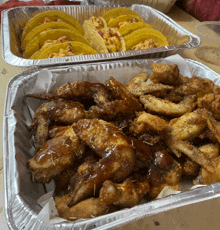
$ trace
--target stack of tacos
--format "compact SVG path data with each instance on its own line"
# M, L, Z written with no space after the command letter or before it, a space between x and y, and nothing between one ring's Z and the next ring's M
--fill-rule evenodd
M100 16L93 16L84 21L83 25L81 26L77 19L66 13L61 11L55 10L44 11L39 13L28 21L23 31L21 39L21 48L24 58L36 59L49 58L53 58L67 56L97 54L120 52L131 50L136 50L160 47L169 45L166 38L161 32L152 28L149 24L145 23L142 17L136 12L128 8L122 7L113 8Z
M166 37L160 32L152 28L149 24L145 23L140 15L136 12L128 8L122 7L118 7L110 10L100 17L93 17L88 20L85 20L83 24L83 28L85 32L84 36L88 41L94 50L95 49L98 53L109 53L122 51L143 49L160 47L163 46L167 46L168 44ZM97 24L97 21L102 22Z
M33 59L52 58L57 57L79 55L94 54L98 53L93 49L92 49L88 41L84 37L84 31L81 25L75 18L64 12L56 10L50 10L39 13L28 21L23 30L21 40L21 48L23 53L23 57Z

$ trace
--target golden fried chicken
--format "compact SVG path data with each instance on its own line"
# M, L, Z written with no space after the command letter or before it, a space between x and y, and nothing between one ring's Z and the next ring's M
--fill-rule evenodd
M213 113L213 117L214 115L215 119L220 120L220 95L211 94L207 94L202 97L198 98L197 103L199 108L205 108Z
M172 119L169 124L171 138L174 138L178 140L191 140L198 136L207 126L205 118L202 115L202 111L199 109L197 109L190 113L186 113L183 115L181 117Z
M137 118L131 123L129 130L129 132L134 134L134 135L138 136L146 132L154 132L158 133L162 132L168 128L168 122L163 119L155 115L150 114L150 113L143 112L140 112L136 113Z
M82 119L73 125L73 128L79 138L87 145L99 155L102 158L90 168L81 174L78 171L78 177L76 180L75 187L72 193L72 197L67 206L71 206L82 200L86 198L92 194L95 186L97 189L101 187L102 183L106 180L110 179L116 182L124 179L133 171L134 161L134 150L128 137L124 134L116 127L114 125L102 120L96 119Z
M142 95L147 94L163 91L167 91L173 89L174 87L169 85L157 84L151 84L146 82L148 78L149 74L147 73L142 72L137 75L131 80L126 84L126 87L133 95L137 97Z
M200 167L199 164L198 164L190 159L190 158L187 157L183 163L182 166L183 170L183 174L188 175L188 176L191 175L195 176L198 175Z
M85 147L77 136L73 130L71 126L69 126L62 132L56 137L46 141L42 147L33 158L28 161L28 166L32 172L32 177L34 182L43 183L48 183L57 175L66 169L71 165L72 165L75 160L81 158L85 151Z
M163 84L177 86L181 84L182 82L179 73L179 69L177 65L176 64L172 65L155 63L152 63L151 65L151 69L153 73L150 78L154 83L161 83Z
M177 117L189 112L193 111L196 105L196 97L193 95L186 97L180 103L176 104L170 101L154 97L155 96L149 95L144 95L140 96L140 101L148 111L158 114L164 115L172 117Z

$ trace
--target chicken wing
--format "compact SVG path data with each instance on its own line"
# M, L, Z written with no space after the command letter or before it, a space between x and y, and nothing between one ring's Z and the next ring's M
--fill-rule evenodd
M111 97L111 94L109 89L104 84L100 83L94 83L86 81L77 81L73 82L67 83L63 85L56 89L56 95L60 97L65 99L78 100L87 100L93 98L95 102L98 106L101 106L110 101Z
M173 89L174 89L174 87L169 85L157 84L151 84L146 82L148 78L148 73L141 72L143 73L140 73L136 76L130 81L126 84L126 87L133 95L137 97L142 95L147 94L154 93L160 91L167 91Z
M187 97L182 101L180 103L176 104L170 101L157 98L151 95L144 95L140 96L140 102L144 105L145 109L146 109L154 113L164 115L173 117L177 117L189 112L193 111L196 105L196 97L193 95Z
M177 86L181 84L182 83L181 79L179 75L179 69L177 65L160 64L156 63L152 63L151 65L151 69L153 72L150 79L155 83L161 83L163 84Z
M76 135L72 128L73 127L67 127L61 134L52 139L46 141L42 147L33 158L28 161L28 165L32 172L32 177L34 182L43 183L48 183L57 175L66 169L71 165L72 165L75 160L79 158L83 155L85 151L85 147L80 140Z
M78 173L78 177L76 181L76 185L72 193L72 197L69 202L67 206L71 206L82 200L86 198L92 194L95 186L97 189L101 187L102 183L106 180L110 179L116 182L124 179L133 171L134 161L134 150L128 137L125 136L118 128L111 124L105 121L97 119L82 119L73 125L74 130L79 138L102 158L90 168L89 172L87 171L82 174Z
M60 124L64 123L64 124L68 125L80 119L85 117L85 113L84 106L81 104L77 102L66 101L59 99L61 100L57 100L51 101L47 103L43 103L36 111L33 117L32 123L30 127L29 127L35 134L34 141L36 150L38 151L43 145L47 139L48 137L49 126L50 122L54 122Z
M215 118L215 119L220 120L220 105L219 107L220 101L220 95L211 94L207 94L202 97L198 98L197 103L199 108L205 108L213 113L213 114Z
M168 122L163 119L155 115L153 115L149 113L143 112L138 112L140 113L136 113L137 118L134 120L130 126L129 131L130 132L137 136L138 136L146 132L154 132L158 133L162 132L168 128Z

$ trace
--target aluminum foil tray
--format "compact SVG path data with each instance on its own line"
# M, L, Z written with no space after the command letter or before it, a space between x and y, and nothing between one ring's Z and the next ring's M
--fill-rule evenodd
M199 38L182 27L163 13L148 6L135 4L129 7L140 14L147 23L164 34L168 38L169 46L157 48L134 51L119 52L106 54L89 55L65 57L52 59L37 59L39 60L24 59L19 49L20 43L21 32L28 20L34 15L39 12L51 9L57 9L68 13L76 18L82 24L84 20L93 15L100 15L113 7L105 6L92 6L88 5L74 6L65 6L21 7L6 10L2 12L2 24L1 22L2 30L2 53L4 61L14 66L27 67L34 67L75 63L80 63L109 60L131 58L137 57L142 58L161 58L175 53L181 49L188 49L197 47L201 43Z
M150 66L152 59L140 59L138 60L129 60L88 64L60 66L27 70L19 74L12 78L7 87L4 113L3 134L3 163L4 175L5 197L5 211L7 222L11 229L16 230L26 229L31 230L51 230L60 229L64 230L71 229L77 230L88 229L109 229L164 211L190 204L214 198L220 196L220 183L218 183L190 190L182 185L184 192L146 203L146 201L132 208L122 210L109 214L87 220L76 222L70 222L51 224L43 222L37 217L41 209L37 202L40 197L45 194L42 184L33 183L27 166L27 162L34 154L34 149L32 144L31 135L27 128L31 122L31 116L25 95L30 92L41 93L46 92L47 88L52 88L48 91L52 93L55 88L68 81L80 80L84 80L96 82L103 82L111 76L113 76L122 83L125 83L141 71L145 71L151 74ZM181 59L178 64L181 75L187 69L193 75L209 78L215 82L215 84L220 85L220 76L209 68L198 62L188 59ZM35 89L37 79L41 79L41 83L42 87L41 91ZM32 104L33 112L40 104L38 99L31 99L39 102ZM171 63L176 63L180 56L174 55ZM160 62L165 59L153 59L153 60ZM184 60L185 65L182 64Z

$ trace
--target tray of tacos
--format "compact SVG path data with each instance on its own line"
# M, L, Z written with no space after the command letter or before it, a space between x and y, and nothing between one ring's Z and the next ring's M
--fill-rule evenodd
M175 53L181 49L196 48L200 43L200 39L196 36L183 28L163 13L148 6L135 4L129 7L115 6L93 6L89 5L71 6L20 7L3 11L2 16L2 32L3 58L7 63L15 66L28 67L33 67L63 64L113 60L117 59L136 58L154 58L165 57Z

